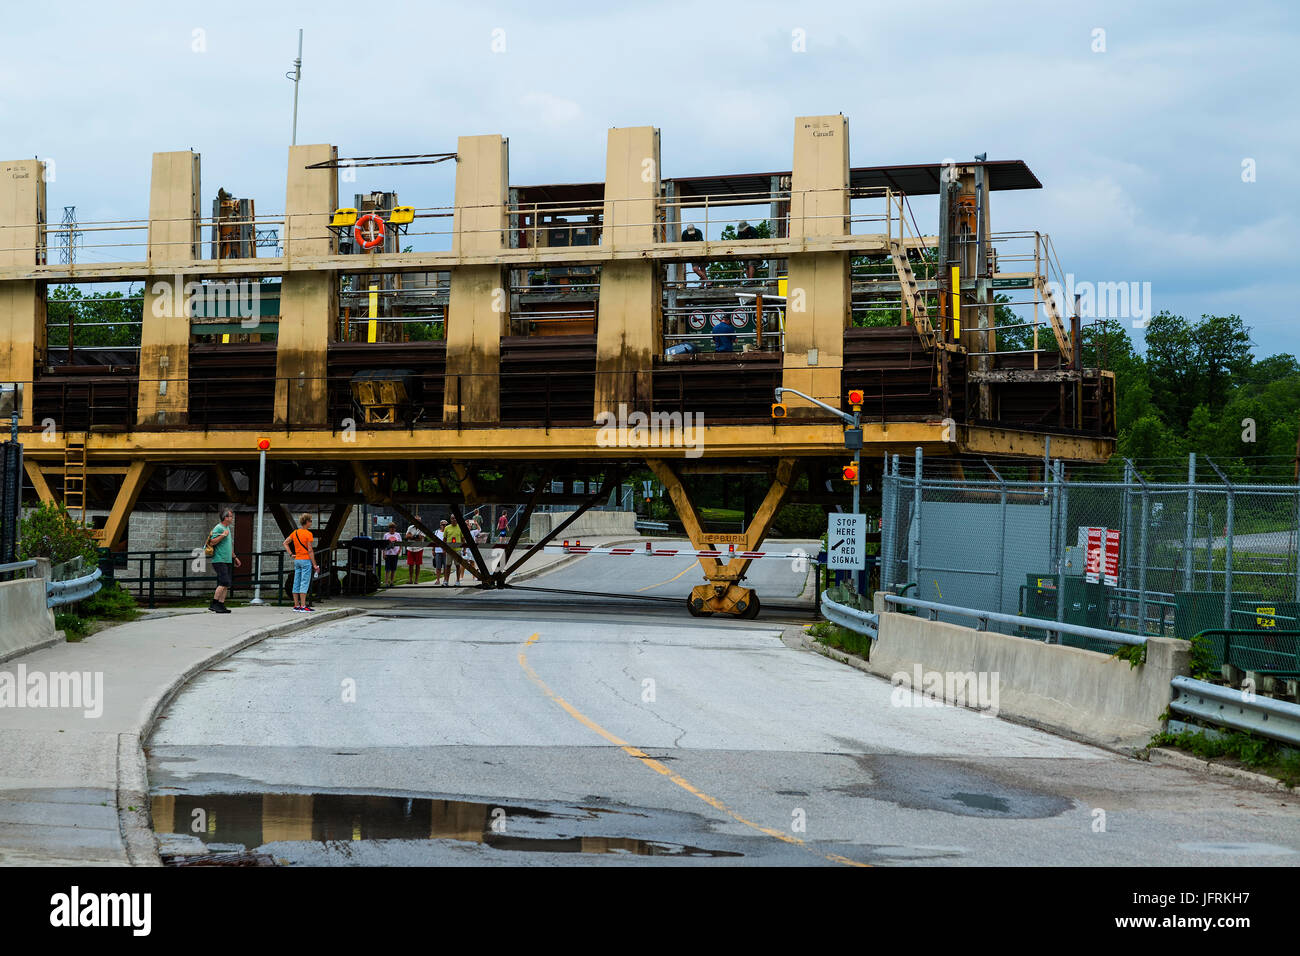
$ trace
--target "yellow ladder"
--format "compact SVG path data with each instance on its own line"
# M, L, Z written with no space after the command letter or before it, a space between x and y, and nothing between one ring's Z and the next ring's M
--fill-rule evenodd
M71 516L74 511L80 511L79 520L85 524L87 465L84 438L74 440L70 435L65 443L63 481L64 505Z
M901 240L889 240L889 247L894 267L900 283L902 299L920 336L927 347L932 347L935 343L935 333L928 317L928 310L924 299L920 293L916 278Z

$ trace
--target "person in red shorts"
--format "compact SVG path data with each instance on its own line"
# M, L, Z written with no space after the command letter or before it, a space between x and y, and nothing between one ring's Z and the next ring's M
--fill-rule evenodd
M407 527L405 534L406 544L406 562L408 570L408 584L418 584L422 568L424 549L424 535L416 525L412 524Z

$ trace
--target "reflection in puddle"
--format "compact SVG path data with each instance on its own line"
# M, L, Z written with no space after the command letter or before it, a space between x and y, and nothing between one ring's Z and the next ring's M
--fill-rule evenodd
M661 841L622 837L580 836L559 832L564 821L589 822L616 811L583 806L551 811L521 806L438 799L346 794L242 794L154 795L151 802L155 833L198 838L209 852L238 852L281 841L316 842L394 840L452 840L483 844L495 850L686 857L736 857L742 854ZM524 820L534 833L540 828L552 831L544 835L518 835Z

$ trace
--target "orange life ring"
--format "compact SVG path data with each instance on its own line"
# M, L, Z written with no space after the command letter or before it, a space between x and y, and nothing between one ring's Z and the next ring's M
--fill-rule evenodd
M354 225L354 237L358 245L364 249L370 249L381 244L385 238L385 223L381 217L373 213L361 216ZM368 239L363 235L363 226L369 223L374 223L372 238Z

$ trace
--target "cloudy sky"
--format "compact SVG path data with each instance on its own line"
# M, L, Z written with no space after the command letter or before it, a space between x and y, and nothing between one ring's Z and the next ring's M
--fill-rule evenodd
M665 177L790 168L794 116L841 112L849 117L853 165L933 162L987 152L990 159L1023 159L1045 185L1043 190L994 194L995 230L1037 229L1051 233L1065 268L1078 282L1150 282L1152 305L1188 316L1238 313L1252 329L1258 355L1300 351L1296 290L1300 205L1300 102L1295 75L1300 18L1295 2L1046 4L1040 2L820 3L378 3L172 2L23 4L4 13L5 57L0 62L0 159L40 156L56 163L48 198L51 220L75 203L80 220L145 217L151 152L192 148L202 153L205 209L218 185L256 200L259 214L281 212L292 107L291 69L299 26L306 30L298 142L334 142L342 157L454 150L457 135L499 132L509 137L513 183L592 181L603 177L605 132L611 126L655 125L661 129ZM356 189L391 188L416 207L450 201L451 166L360 171Z

